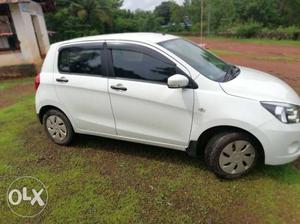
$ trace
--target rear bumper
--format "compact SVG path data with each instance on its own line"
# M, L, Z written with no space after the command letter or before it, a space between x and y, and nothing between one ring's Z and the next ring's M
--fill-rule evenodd
M296 160L300 157L300 124L284 124L279 121L274 119L274 120L268 122L264 124L258 128L254 130L255 134L263 145L265 156L265 164L270 165L279 165L286 164L292 162Z

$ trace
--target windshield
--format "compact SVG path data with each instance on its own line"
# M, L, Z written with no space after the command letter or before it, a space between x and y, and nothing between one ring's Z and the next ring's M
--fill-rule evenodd
M203 49L197 45L189 41L182 39L176 39L158 43L163 47L170 51L180 58L186 62L200 73L210 79L214 81L221 82L228 81L227 75L231 73L232 65L226 63L211 53Z

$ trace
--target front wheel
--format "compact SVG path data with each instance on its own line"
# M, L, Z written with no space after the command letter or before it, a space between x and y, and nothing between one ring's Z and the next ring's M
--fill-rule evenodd
M257 162L258 156L258 146L254 140L248 135L244 133L236 132L219 133L211 139L207 145L205 152L205 161L209 168L219 177L226 179L231 179L238 178L250 172L255 166Z

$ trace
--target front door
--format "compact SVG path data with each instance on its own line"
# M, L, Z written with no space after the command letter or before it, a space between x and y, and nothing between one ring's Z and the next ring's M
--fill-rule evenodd
M166 58L162 55L151 49L133 44L121 46L123 44L109 44L108 47L110 52L112 64L110 72L115 76L109 79L109 90L113 111L115 117L117 133L120 136L128 138L142 140L150 143L159 144L161 143L167 146L187 147L189 142L193 110L193 89L170 89L167 85L167 79L171 76L179 72L175 63Z

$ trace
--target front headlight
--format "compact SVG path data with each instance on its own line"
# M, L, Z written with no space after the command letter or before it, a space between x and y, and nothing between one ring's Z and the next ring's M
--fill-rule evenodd
M282 103L270 102L261 102L262 106L275 116L276 118L282 122L287 124L291 124L300 123L300 106L296 106L296 105Z

